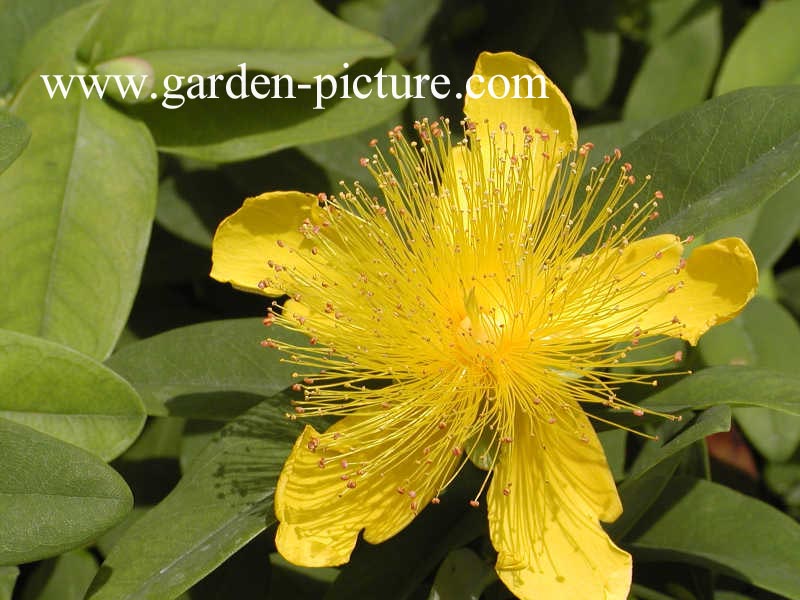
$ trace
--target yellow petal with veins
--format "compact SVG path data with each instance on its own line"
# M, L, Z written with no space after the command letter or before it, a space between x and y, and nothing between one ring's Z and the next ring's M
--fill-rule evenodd
M309 425L298 439L280 475L275 492L275 514L280 523L276 536L276 547L283 557L295 564L306 566L333 566L347 562L360 532L364 529L364 540L378 544L402 530L439 491L439 487L448 479L460 461L445 448L445 459L426 461L426 457L437 455L436 448L447 442L445 435L435 424L428 431L420 431L411 444L402 431L415 427L411 423L393 434L379 431L379 421L392 418L381 415L375 418L345 417L321 434Z
M492 154L498 152L519 153L524 142L526 130L533 138L532 143L541 144L541 151L535 152L531 169L540 182L545 195L555 174L557 163L576 147L578 138L577 126L569 103L564 95L534 61L510 52L493 53L482 52L475 65L471 87L476 94L482 94L480 98L474 98L467 94L464 107L465 114L475 125L485 165L493 165ZM487 123L489 132L495 132L494 144L487 137ZM500 131L501 122L511 139L503 139L505 134ZM542 141L541 134L547 136L548 142ZM545 158L542 152L547 152L550 158ZM505 83L509 84L507 95Z
M275 296L283 295L283 291L266 283L274 271L269 261L283 269L298 268L303 269L305 263L297 258L295 248L311 248L314 244L304 236L300 229L305 218L317 226L324 221L324 212L318 205L318 198L310 194L278 191L266 193L246 200L241 208L220 223L213 239L211 277L222 282L228 282L240 290Z
M661 334L682 338L694 345L702 334L714 325L726 322L739 314L758 289L758 272L754 257L745 242L738 238L721 239L694 249L688 259L682 260L683 244L675 235L660 235L643 239L630 244L616 256L600 258L601 263L593 262L592 255L574 261L575 271L564 280L565 287L584 292L573 297L574 311L594 316L591 325L581 333L599 339L631 335L638 329L642 335ZM592 277L592 281L581 282L582 273Z
M487 498L491 539L498 552L497 572L504 583L521 599L558 598L590 598L624 600L627 596L631 575L631 556L614 545L600 525L599 520L612 521L621 513L621 505L601 446L587 418L576 405L573 412L580 428L580 433L562 425L561 421L551 424L519 414L515 421L513 442L506 447L494 474Z

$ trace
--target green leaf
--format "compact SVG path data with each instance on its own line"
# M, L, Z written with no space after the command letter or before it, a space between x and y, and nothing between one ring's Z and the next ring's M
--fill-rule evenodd
M485 588L498 578L494 568L469 548L460 548L449 553L437 571L428 600L446 600L450 599L479 600Z
M654 126L659 120L647 119L636 121L620 121L579 128L580 143L592 142L595 147L594 152L600 155L611 154L615 148L620 148L633 142Z
M800 524L765 503L709 481L677 476L671 481L664 494L639 523L628 539L627 545L640 559L651 558L675 560L712 568L731 576L792 599L800 598L800 554L796 551L800 546Z
M800 86L776 88L755 88L737 91L706 102L699 106L662 122L623 149L623 154L634 166L634 173L640 180L647 174L652 175L651 190L659 189L665 194L658 207L659 217L650 233L701 234L714 225L748 211L766 200L795 177L800 168Z
M50 21L74 7L86 2L86 0L38 0L34 3L27 0L4 0L0 8L0 95L4 94L12 83L11 77L15 63L21 50L27 41L41 28Z
M318 74L337 74L344 70L343 63L353 64L361 59L388 57L393 51L392 45L383 40L340 21L311 0L213 0L199 4L192 0L171 0L167 5L160 0L111 0L106 5L83 40L77 55L85 62L93 65L126 56L138 57L151 65L158 82L168 75L219 74L238 70L236 65L245 62L249 69L290 75L296 80L309 82ZM155 89L163 91L161 83Z
M648 441L637 457L628 474L628 478L637 478L663 461L675 455L690 445L703 439L707 436L715 433L729 431L731 423L731 412L729 407L724 405L709 408L700 414L676 434L669 430L675 428L675 423L665 423L662 427L657 441Z
M96 358L108 356L123 328L136 293L155 208L156 188L156 153L146 128L96 99L87 100L74 93L67 100L49 99L39 77L31 77L12 102L11 111L25 119L33 133L29 146L0 179L0 254L5 257L0 266L0 283L15 291L0 297L0 327L44 337L72 347ZM53 62L48 73L57 72L67 65Z
M706 97L715 73L722 46L721 8L713 6L687 22L660 41L649 51L628 95L623 112L623 118L627 120L645 119L652 117L668 117L703 101Z
M19 600L82 600L98 568L98 564L92 554L83 548L62 554L58 557L41 563L26 582Z
M712 329L702 338L698 346L706 363L714 365L746 365L772 369L794 375L800 367L800 327L788 311L775 302L763 297L755 297L737 319ZM758 450L768 458L779 461L788 459L800 443L800 416L780 414L765 408L748 407L734 409L734 416L744 432ZM758 387L752 392L759 393Z
M180 174L163 179L159 186L158 202L156 214L156 220L163 228L181 239L205 248L210 249L214 230L224 216L235 211L237 206L225 213L225 208L220 206L225 200L229 188L224 187L214 171L199 171L186 174Z
M7 113L0 113L0 175L20 155L27 145L30 138L30 131L24 121L14 116Z
M787 305L796 315L800 315L800 265L787 270L779 274L776 279L776 283L779 291L779 299Z
M65 2L61 0L45 0L52 4L57 3L65 5L64 11L43 24L37 29L31 31L26 41L15 57L11 82L13 87L21 87L30 76L39 80L37 85L42 85L39 74L63 74L67 80L72 73L82 73L86 70L66 60L74 56L77 45L89 26L92 19L102 5L104 0L82 0L82 2ZM56 69L52 64L55 60L61 65ZM76 90L80 83L75 82ZM75 4L75 6L65 6L68 4Z
M614 428L597 433L603 448L609 466L614 476L615 481L622 479L625 475L626 446L628 437L628 432L622 429Z
M294 600L318 600L322 598L340 572L338 568L324 567L305 567L294 565L285 560L279 553L275 552L269 555L269 561L271 569L269 591L267 598L290 598Z
M719 405L742 406L761 406L792 415L800 415L800 376L768 369L732 366L719 366L704 369L655 394L640 404L644 407L665 412L675 412L687 409L697 410Z
M145 400L151 415L170 415L173 404L180 416L214 417L210 404L201 396L194 396L199 408L195 414L190 407L194 400L182 398L165 405L168 400L191 394L206 394L221 392L243 392L264 396L273 396L293 384L291 374L297 367L281 361L278 353L262 348L259 344L267 335L273 339L301 345L305 343L306 337L273 325L267 330L259 319L248 318L204 323L176 329L129 345L112 356L105 364L130 381ZM247 397L235 396L230 399L241 407L253 405ZM212 403L218 395L212 394L208 397Z
M87 450L107 461L116 457L132 444L142 430L146 416L142 403L134 389L121 377L101 364L64 346L22 334L0 330L0 417L17 422Z
M200 455L194 459L190 469L168 496L129 528L111 549L87 597L92 600L127 600L137 598L173 598L201 579L274 521L272 501L277 478L298 431L295 424L283 418L281 408L268 399L225 427Z
M11 565L32 561L56 555L89 542L124 517L133 505L133 498L125 482L114 470L93 454L22 425L0 418L0 445L3 449L3 467L0 471L0 565Z
M0 566L0 600L11 600L14 589L19 572L19 568L15 566Z
M442 4L442 0L347 0L338 7L338 12L342 19L355 26L372 32L392 42L397 49L397 59L405 62L412 60L419 51L428 27ZM407 18L411 14L415 18Z
M529 51L549 74L552 79L558 83L572 102L578 105L592 108L600 106L611 92L616 76L621 46L620 36L615 27L613 11L598 11L591 0L583 0L574 2L539 2L531 5L526 9L519 9L528 20L516 24L506 23L517 19L504 16L499 19L501 28L493 43L505 49L506 31L522 30L518 44L529 45L525 33L532 29L534 38L541 33L546 33L542 41ZM514 12L518 12L513 2Z
M621 47L620 35L615 31L595 31L587 28L581 32L585 49L586 65L572 80L570 97L578 104L588 107L598 107L603 103L611 92L616 77Z
M316 84L306 91L294 86L294 97L288 98L288 88L282 88L283 97L234 99L223 94L217 99L186 99L178 93L157 103L141 104L127 108L131 115L146 122L161 151L211 162L230 162L248 159L293 146L332 139L362 130L399 112L406 102L387 95L387 78L382 81L384 98L379 97L377 75L380 70L384 77L399 77L407 73L397 62L364 61L346 71L350 81L361 74L372 77L370 85L365 82L359 84L362 92L370 95L365 99L354 98L351 90L348 98L344 99L343 83L338 78L336 95L332 93L332 84L323 82L319 93L332 96L330 100L318 100ZM244 85L249 91L252 79ZM207 86L204 93L210 93Z
M800 19L800 0L785 0L780 2L768 2L763 4L761 9L747 24L734 41L722 65L716 86L716 93L721 94L741 87L800 83L800 42L794 26Z
M774 195L761 205L732 220L723 223L715 227L706 234L707 239L715 239L727 237L740 237L746 241L753 252L763 280L768 275L764 272L772 268L791 245L800 226L800 213L797 209L797 199L800 194L800 178L796 178L779 190Z

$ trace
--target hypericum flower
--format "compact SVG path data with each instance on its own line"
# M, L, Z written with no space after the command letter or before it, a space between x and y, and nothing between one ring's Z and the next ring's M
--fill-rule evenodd
M485 487L492 542L498 553L496 572L520 598L626 598L631 581L631 558L607 537L599 521L614 521L622 509L601 445L580 403L594 403L643 414L614 393L623 382L654 383L631 369L613 368L639 341L656 336L680 337L694 345L705 330L738 314L757 288L757 272L751 252L740 239L724 239L699 247L682 259L685 240L673 235L644 236L646 226L657 217L658 191L648 192L647 176L639 184L618 151L590 168L590 143L577 147L577 130L568 101L532 61L510 53L483 53L475 69L502 96L502 80L492 75L530 75L534 86L545 83L547 98L497 100L488 93L465 102L464 140L453 142L448 121L416 123L418 141L410 141L399 127L389 133L389 149L362 160L381 190L374 198L358 183L333 197L276 191L252 198L221 224L214 239L212 276L247 290L290 297L281 308L275 302L264 320L308 333L309 346L292 346L268 339L263 344L279 348L298 368L293 416L334 415L343 417L323 433L307 425L285 464L276 489L277 548L288 561L309 567L346 563L361 531L368 542L381 542L402 530L426 504L448 501L440 495L469 458L488 472L472 503L479 503ZM645 364L665 364L681 357L672 355Z

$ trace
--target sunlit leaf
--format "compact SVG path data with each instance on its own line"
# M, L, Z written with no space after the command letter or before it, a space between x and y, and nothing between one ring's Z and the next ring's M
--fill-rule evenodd
M144 425L145 413L142 403L134 389L118 375L101 364L64 346L22 334L0 330L0 417L17 422L87 450L106 460L114 459L135 440Z
M675 560L710 567L720 572L792 599L800 598L800 556L796 550L800 545L800 524L763 502L712 482L684 477L676 477L670 483L661 497L630 534L627 545L637 556Z
M7 113L0 113L0 174L20 155L28 143L30 136L30 132L25 122L18 118Z
M155 207L156 187L156 152L145 126L115 111L99 99L83 100L80 94L71 94L68 100L49 99L39 77L31 77L15 97L9 109L27 122L33 135L27 149L0 178L0 256L0 283L14 291L0 297L0 327L44 337L72 347L96 358L108 356L126 322L138 285ZM55 62L50 65L57 73L67 65Z
M706 98L717 66L722 45L721 7L713 6L687 22L656 43L646 56L643 64L634 81L623 110L623 119L631 120L670 116L699 103Z
M190 469L167 497L127 529L110 551L87 597L92 600L130 600L136 598L174 598L201 579L274 521L272 501L278 475L299 428L285 419L280 407L269 401L265 401L231 423L194 459Z
M717 94L722 94L741 87L767 85L778 85L792 83L800 83L800 39L797 35L794 25L800 18L800 0L784 0L780 2L768 2L763 4L761 9L747 24L734 41L722 65L715 89Z
M112 356L106 364L133 384L145 400L150 414L169 415L172 405L180 415L207 418L214 414L209 403L225 401L226 396L213 395L219 392L241 392L263 396L272 396L289 387L294 381L291 376L296 367L281 361L279 355L261 347L258 343L266 337L267 331L259 319L250 318L203 323L173 330L129 345ZM273 325L268 331L269 337L303 344L305 337ZM253 405L252 400L245 396L228 396L230 400L245 408ZM232 411L222 408L216 410L230 416ZM197 402L197 411L192 413L191 406ZM173 403L164 403L174 398Z
M40 563L36 569L27 580L20 596L20 600L82 600L98 568L97 561L89 551L84 549L78 549L66 553L56 558Z
M133 499L130 491L124 481L114 470L93 454L22 425L0 418L0 446L3 450L3 467L0 471L0 565L12 565L57 555L88 542L123 518L132 507Z

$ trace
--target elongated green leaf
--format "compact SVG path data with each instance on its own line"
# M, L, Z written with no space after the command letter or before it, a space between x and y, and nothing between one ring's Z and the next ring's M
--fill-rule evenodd
M0 418L0 445L3 451L3 467L0 471L0 565L12 565L57 555L88 542L123 518L132 507L133 499L129 489L121 477L101 460L88 452L22 425Z
M289 387L295 381L290 377L296 367L280 361L280 357L276 352L262 348L258 343L268 335L272 338L298 344L304 344L305 337L276 326L265 328L260 320L251 318L210 322L176 329L129 345L115 354L107 361L107 365L131 382L147 403L151 414L169 415L169 405L165 406L164 401L190 394L207 394L213 392L244 392L265 396L272 396ZM190 408L191 401L177 400L181 416L210 417L209 402L198 396L199 411L193 415ZM247 406L248 399L243 405L241 396L232 400L239 406Z
M696 410L724 404L732 406L761 406L792 415L800 415L800 376L768 369L731 366L720 366L704 369L655 394L641 404L646 407L666 412L675 412L689 408Z
M755 258L763 279L768 276L767 270L772 268L792 243L800 227L800 213L797 209L797 200L800 195L800 178L795 178L760 206L732 220L725 222L710 230L706 235L709 240L727 237L740 237L746 241L751 249Z
M96 64L127 56L135 56L150 64L154 72L158 91L164 91L161 82L166 75L217 74L237 70L237 65L244 62L249 69L290 75L299 81L309 82L318 74L335 74L344 70L343 63L353 64L361 59L387 57L393 52L392 46L380 38L355 28L337 19L311 0L295 0L288 2L277 0L214 0L198 3L192 0L173 0L166 4L159 0L113 0L109 1L80 45L79 56L84 62Z
M66 553L58 557L41 563L26 582L19 600L82 600L98 568L98 564L90 552L84 549L78 549Z
M173 598L198 581L273 522L272 500L277 477L298 431L296 425L284 419L281 408L270 401L265 401L227 426L192 463L190 469L169 496L132 525L111 549L87 597L93 600L125 600L137 598Z
M347 22L361 29L370 31L392 42L397 49L398 59L406 62L411 59L419 52L427 29L444 0L347 0L338 7L338 14ZM407 17L414 14L414 18Z
M800 19L800 0L785 0L784 1L764 3L760 11L752 18L734 41L722 65L716 86L716 94L722 94L741 87L800 83L800 39L797 35L795 25Z
M106 460L112 460L133 443L144 425L145 410L135 390L121 377L101 364L64 346L22 334L0 330L0 417L14 421L85 449Z
M713 329L700 341L699 347L705 362L714 365L746 365L771 369L794 375L800 370L800 327L788 311L775 302L763 297L755 297L738 318ZM800 416L783 414L760 407L742 407L734 409L734 416L747 436L758 450L771 460L787 460L800 443Z
M776 279L780 300L792 309L796 315L800 315L800 265L787 270L781 273Z
M628 478L637 478L664 460L676 454L692 444L712 434L729 430L731 422L731 412L729 407L725 405L712 407L699 414L695 420L679 431L676 435L668 437L665 434L673 424L668 424L660 434L658 441L648 442L637 457L630 470Z
M68 58L74 56L75 50L80 40L88 28L92 19L103 3L103 0L82 0L78 3L74 0L45 0L45 3L64 5L64 12L56 15L39 27L28 32L27 40L15 56L11 81L12 87L21 87L29 76L39 78L40 73L52 75L63 75L68 83L70 73L85 72L73 64L66 62ZM48 64L52 65L53 61L63 61L64 68L48 68ZM79 83L75 82L76 91L71 93L78 93Z
M31 77L15 98L10 110L26 120L32 132L31 144L0 178L0 256L0 283L15 291L0 297L0 326L58 341L94 357L103 358L111 351L126 321L137 288L155 207L156 187L156 153L145 126L118 113L98 99L84 100L80 94L71 94L68 100L49 98L39 77ZM55 73L69 65L56 63L50 65Z
M14 589L19 572L19 568L15 566L0 566L0 600L11 600Z
M647 174L653 175L652 189L659 189L665 194L658 207L659 216L650 233L668 232L682 234L700 234L716 224L748 211L766 200L795 177L800 168L800 86L740 90L712 100L663 122L641 136L638 140L623 148L623 156L633 164L635 175L641 179Z
M634 553L646 557L676 560L714 568L724 573L789 598L800 599L800 555L797 551L800 546L800 524L765 503L709 481L677 476L672 480L663 495L631 533L628 545Z
M5 113L0 113L0 174L20 155L28 143L30 136L30 132L24 121L12 115Z
M406 72L397 62L363 61L346 73L351 82L360 75L370 76L370 81L359 81L360 90L369 96L364 99L354 97L351 90L345 100L342 80L338 80L335 92L330 81L322 82L320 87L308 83L309 89L292 88L294 97L290 98L286 84L282 84L282 97L255 98L252 94L252 79L247 79L248 98L236 99L223 94L217 99L205 98L185 100L178 92L157 102L129 107L130 114L145 121L151 130L160 150L211 162L228 162L244 160L296 145L328 140L359 131L384 120L400 111L406 102L387 95L387 76L401 77ZM383 97L378 97L379 85L383 86ZM379 83L378 72L385 78ZM206 86L204 94L211 93Z
M717 6L713 6L676 30L655 45L647 55L628 95L623 112L623 118L633 120L654 117L668 117L703 101L707 96L718 62L722 45L721 9Z
M14 64L21 50L27 41L44 25L70 9L87 1L85 0L38 0L34 3L27 0L5 0L0 7L0 95L4 94L11 84L11 76L14 69Z
M450 553L442 563L437 572L428 600L446 600L452 598L457 598L467 600L479 600L484 590L491 582L496 580L497 576L494 569L469 548L460 548Z
M681 455L673 455L640 474L639 477L627 479L619 487L620 496L623 506L623 513L617 520L605 527L612 539L621 540L628 533L658 498L671 479L682 460Z

